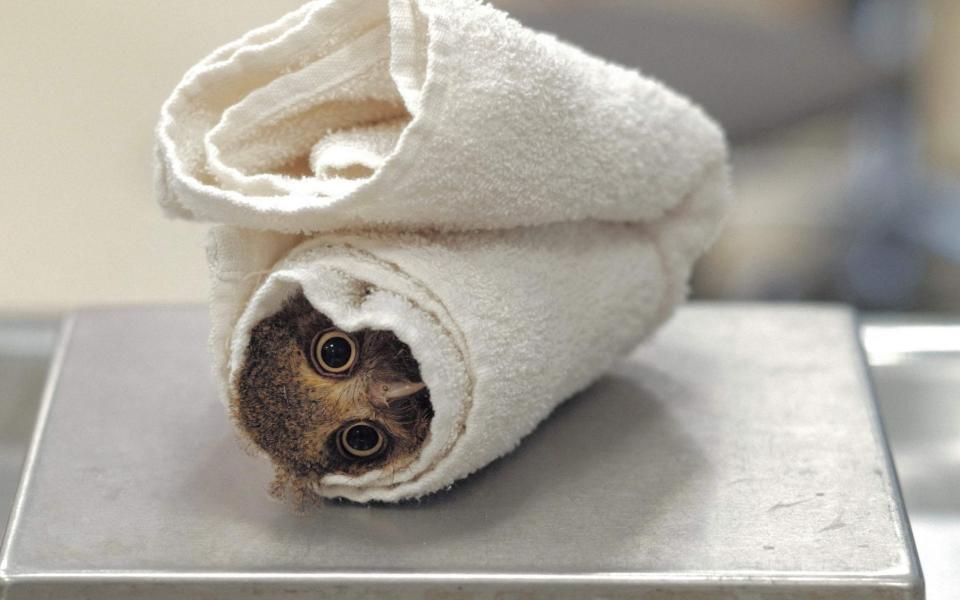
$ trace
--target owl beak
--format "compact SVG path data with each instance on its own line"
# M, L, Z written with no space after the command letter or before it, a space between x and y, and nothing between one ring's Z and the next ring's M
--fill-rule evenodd
M426 388L425 384L421 382L399 381L385 382L376 383L371 386L371 397L378 403L382 405L389 405L392 400L409 396Z

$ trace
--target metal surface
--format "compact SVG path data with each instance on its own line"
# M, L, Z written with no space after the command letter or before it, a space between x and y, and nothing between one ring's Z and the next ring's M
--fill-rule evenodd
M1 318L0 323L0 537L4 532L19 480L22 466L31 434L49 362L57 337L58 321L54 319L25 319Z
M927 584L928 600L953 600L960 596L960 323L955 319L923 319L901 316L880 316L867 319L862 329L865 347L869 356L878 397L903 489Z
M205 351L206 325L203 309L131 309L80 313L56 364L57 384L47 397L0 563L6 598L111 598L149 592L152 597L290 597L299 594L355 597L388 592L394 596L492 597L497 593L523 592L525 598L596 595L655 598L775 597L784 598L921 598L922 585L859 352L851 314L837 308L703 305L684 308L656 339L591 388L564 405L512 454L445 492L418 503L369 507L330 502L302 516L266 496L271 471L263 460L243 454L215 397Z

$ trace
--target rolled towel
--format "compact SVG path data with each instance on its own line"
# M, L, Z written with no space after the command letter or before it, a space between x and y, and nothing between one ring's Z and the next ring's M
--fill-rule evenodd
M213 352L223 396L243 433L275 462L279 487L319 496L388 501L421 496L451 484L514 448L557 404L596 380L619 357L653 331L685 296L691 266L716 235L730 195L723 133L701 110L657 82L590 56L547 35L526 30L501 12L473 0L327 0L315 2L224 47L190 70L163 108L158 136L158 187L161 204L173 215L215 222L209 256L213 277ZM414 360L407 374L424 384L409 422L412 450L401 458L363 468L331 468L326 459L348 441L318 425L331 410L308 402L322 383L314 353L323 332L341 332L356 354L364 339L396 339L380 345ZM316 313L310 326L320 328L310 344L279 337L278 327L304 322L303 306ZM360 375L327 372L345 386ZM364 379L360 398L377 395ZM283 374L304 380L288 386L279 377ZM363 406L370 423L380 413Z
M296 233L376 226L470 230L582 220L651 221L676 205L710 170L726 160L722 131L689 101L639 73L597 59L550 36L525 29L498 10L473 0L329 0L309 3L301 9L218 50L191 69L162 108L158 145L161 204L172 214L245 227Z

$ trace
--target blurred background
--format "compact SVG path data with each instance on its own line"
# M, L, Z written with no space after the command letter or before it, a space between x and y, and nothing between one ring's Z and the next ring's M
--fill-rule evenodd
M960 280L960 0L492 0L526 24L555 33L599 55L640 69L697 100L726 127L732 144L737 205L722 238L700 264L693 285L695 298L840 301L864 310L862 336L928 582L928 598L955 598L960 585ZM94 304L206 301L208 290L202 242L205 226L164 219L152 193L152 131L162 102L187 69L214 48L300 5L302 0L165 0L37 0L4 2L0 30L0 454L0 533L13 495L57 328L56 315L73 307Z
M637 67L697 100L726 127L734 147L737 208L724 235L697 271L693 293L699 298L837 300L870 310L948 311L960 309L960 35L960 2L949 0L593 0L493 0L528 25L557 33L597 54ZM0 271L0 309L45 313L84 304L206 300L207 286L202 247L203 226L165 220L154 203L151 186L152 131L160 105L186 69L213 48L299 5L301 0L231 0L227 11L220 2L84 0L5 2L0 49L0 185Z
M531 25L560 34L598 54L637 67L697 100L724 125L732 142L737 207L722 238L699 267L692 287L697 298L842 301L869 310L947 311L960 309L960 100L960 2L895 0L683 0L667 2L616 0L589 3L572 0L500 0L500 4Z

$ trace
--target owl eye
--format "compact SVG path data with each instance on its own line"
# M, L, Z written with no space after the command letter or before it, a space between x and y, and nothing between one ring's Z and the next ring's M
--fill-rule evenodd
M348 458L359 459L371 458L381 453L385 447L386 443L384 435L379 428L368 422L361 421L343 428L337 436L338 448L342 454Z
M358 354L356 342L351 336L339 330L329 330L318 335L314 342L312 353L315 366L321 373L342 376L348 374L356 362Z

